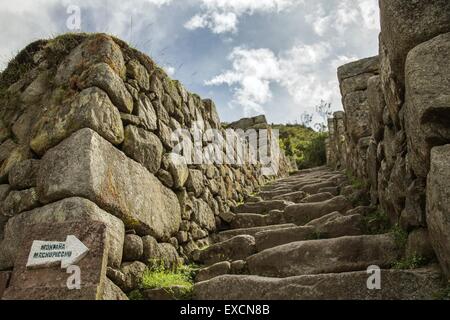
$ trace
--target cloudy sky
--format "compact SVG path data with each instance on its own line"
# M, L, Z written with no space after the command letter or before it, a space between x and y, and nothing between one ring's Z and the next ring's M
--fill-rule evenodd
M282 123L300 121L303 113L312 111L321 100L330 101L334 110L342 109L335 69L344 63L377 54L379 25L378 0L17 0L0 0L0 70L22 48L31 41L42 38L49 38L68 31L68 20L79 6L82 31L111 33L127 41L140 50L148 54L174 78L181 80L189 90L214 100L223 121L232 121L242 117L265 113L269 122Z

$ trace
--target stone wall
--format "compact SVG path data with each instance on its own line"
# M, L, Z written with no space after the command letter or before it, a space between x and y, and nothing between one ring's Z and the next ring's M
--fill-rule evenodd
M450 137L450 67L448 61L450 54L450 2L446 0L420 1L380 0L381 18L381 28L379 57L365 59L348 64L339 68L338 72L345 114L338 113L330 120L329 165L339 168L344 168L369 184L372 205L378 205L389 217L392 224L398 224L409 233L409 242L431 243L444 270L450 277L450 211L448 185L449 166L448 161ZM339 152L343 147L347 149L346 153ZM337 127L345 128L343 134Z
M229 209L247 197L269 179L261 175L259 165L226 165L216 164L188 165L182 158L171 153L175 144L170 135L176 129L217 129L224 133L214 103L187 92L179 82L172 80L148 57L131 48L122 41L104 34L62 36L52 40L35 42L23 50L0 76L0 209L0 270L12 270L27 225L43 223L59 223L82 220L103 222L107 226L108 258L108 275L123 291L128 292L136 285L133 275L136 270L142 270L150 259L162 260L169 264L187 261L194 250L208 244L210 234L226 225ZM285 175L289 170L282 156L279 175ZM206 151L208 141L206 135L200 142L200 151Z

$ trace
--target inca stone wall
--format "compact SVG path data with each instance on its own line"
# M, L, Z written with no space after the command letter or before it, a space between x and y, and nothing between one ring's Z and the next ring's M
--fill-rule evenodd
M450 53L450 2L446 0L420 1L380 0L381 18L381 28L379 57L365 59L342 66L338 71L345 113L339 112L330 121L330 137L328 147L328 161L331 166L348 170L354 175L367 182L371 197L372 204L377 205L389 216L392 224L398 224L409 233L409 242L422 243L424 248L430 242L445 273L450 277L450 215L449 194L450 102L450 67L448 60Z
M0 270L13 271L27 225L54 224L81 221L99 221L106 225L107 259L107 280L103 297L121 296L120 289L127 293L137 286L138 277L149 260L161 260L168 264L188 261L193 251L208 244L210 234L226 225L229 209L248 196L268 179L260 174L258 165L188 165L171 152L175 142L171 140L171 132L178 129L217 129L224 132L213 102L187 92L179 82L171 80L151 59L131 48L122 41L103 34L81 35L62 36L52 40L35 42L24 49L0 76L0 209ZM282 158L279 175L285 175L289 169ZM207 145L208 140L203 140L203 148ZM7 273L2 273L2 279L6 279Z

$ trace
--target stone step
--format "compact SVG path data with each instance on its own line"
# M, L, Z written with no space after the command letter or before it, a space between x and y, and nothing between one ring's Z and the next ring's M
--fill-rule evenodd
M326 188L334 188L338 186L332 181L321 181L323 182L314 183L306 185L300 188L300 191L303 191L309 194L314 194L319 193L319 190Z
M302 201L302 203L306 203L321 202L329 200L333 198L334 196L333 194L326 192L322 192L324 193L320 193L314 194L304 198Z
M290 188L282 188L273 190L269 191L263 191L258 194L258 196L259 196L265 200L272 200L274 197L290 193L292 192L292 189Z
M295 203L299 203L305 198L309 195L303 191L297 191L295 192L290 192L279 195L272 198L274 200L282 200L291 202Z
M284 278L270 278L257 276L239 275L227 275L214 278L208 281L198 283L194 285L194 299L199 300L310 300L428 300L435 299L435 295L445 289L446 284L438 267L428 267L423 269L409 270L380 270L381 290L371 290L367 288L368 275L366 271L313 275L307 275Z
M255 235L256 246L258 251L262 251L266 249L293 242L315 239L319 239L335 238L345 236L354 236L363 234L362 216L357 214L355 215L343 215L339 212L335 212L312 221L304 226L297 226L288 228L284 228L276 230L266 230L256 233Z
M281 210L294 203L281 200L271 200L269 201L264 201L253 203L247 203L237 206L234 210L235 213L242 213L263 214L267 214L269 211L274 210Z
M286 277L299 275L342 272L366 270L369 265L376 265L381 268L390 267L398 258L400 253L392 234L385 234L383 235L351 236L338 238L295 242L268 249L253 255L246 259L250 274L263 276L280 277Z
M321 217L333 212L337 211L343 213L347 212L348 210L352 209L352 204L346 197L342 196L338 196L326 201L321 202L307 203L294 204L289 206L285 208L284 213L284 220L288 223L294 223L298 225L303 225L313 220Z
M214 240L217 242L221 242L229 239L239 235L249 235L254 236L258 233L263 231L276 230L294 227L297 225L291 224L280 224L278 225L272 225L257 227L247 228L233 229L225 231L220 232L216 235L214 236Z
M228 261L233 261L242 260L246 258L256 252L255 240L254 237L247 235L240 235L222 242L214 244L201 250L197 250L193 253L193 257L194 261L203 265L211 265L219 262Z

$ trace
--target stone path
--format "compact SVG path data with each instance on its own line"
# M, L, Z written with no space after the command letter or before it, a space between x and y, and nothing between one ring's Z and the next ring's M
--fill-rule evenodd
M203 267L197 275L194 291L194 299L228 300L233 299L431 299L443 286L440 270L432 265L418 270L395 270L390 268L404 254L397 244L393 234L369 234L366 217L374 209L369 207L353 207L351 199L358 191L352 189L345 174L322 167L303 171L263 187L260 193L236 208L228 217L230 229L216 234L214 244L194 253L194 260ZM380 268L381 290L369 290L367 284L369 278L368 267L374 265Z

